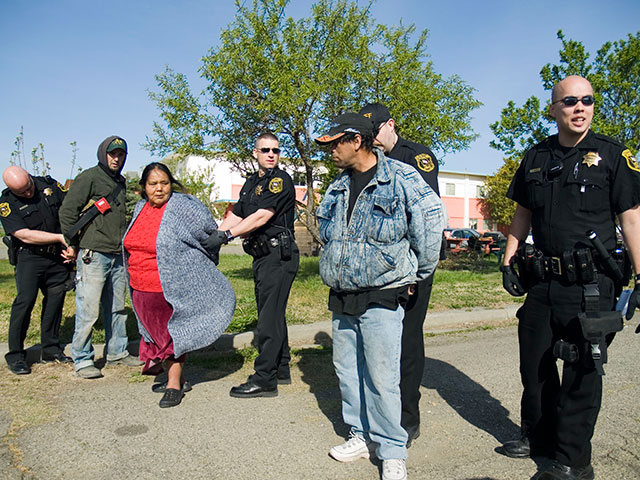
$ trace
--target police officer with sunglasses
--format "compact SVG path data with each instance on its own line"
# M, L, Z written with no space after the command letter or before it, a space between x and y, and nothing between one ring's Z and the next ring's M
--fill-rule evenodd
M249 177L241 190L238 202L213 234L202 245L215 256L223 244L236 237L244 236L243 249L253 257L253 270L258 318L257 331L258 355L254 363L255 373L244 383L231 389L230 395L239 398L278 396L277 384L291 384L289 363L290 359L285 311L291 287L299 266L299 251L295 242L293 226L295 205L295 189L291 177L278 167L280 152L278 138L268 131L257 137L253 154L259 165L259 171Z
M523 391L521 402L521 438L504 444L501 452L511 457L547 456L554 460L551 466L536 474L535 479L588 480L595 478L591 463L591 440L601 403L603 364L606 360L606 349L616 332L622 328L621 313L615 312L616 298L625 283L610 254L616 250L616 216L622 228L623 236L635 273L640 272L640 169L630 150L616 140L590 131L594 110L594 98L591 84L584 77L570 76L554 85L549 113L556 121L558 132L527 151L506 195L518 204L511 224L502 268L504 288L513 295L528 295L517 315L519 322L520 369ZM640 287L637 275L626 318L630 319L637 305ZM535 247L518 246L532 229ZM562 377L557 374L556 358L563 359Z

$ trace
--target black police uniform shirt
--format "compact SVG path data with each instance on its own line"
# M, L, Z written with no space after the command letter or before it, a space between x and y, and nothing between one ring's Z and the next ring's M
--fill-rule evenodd
M565 251L592 246L586 236L586 231L593 228L608 251L612 251L616 246L615 216L640 203L640 169L630 150L612 138L589 131L586 137L574 148L561 147L556 135L549 137L527 152L510 185L507 196L532 212L531 223L534 243L547 256L559 256Z
M393 148L386 156L393 159L399 160L414 167L435 193L439 196L438 177L438 163L436 157L428 147L414 142L409 141L399 136Z
M11 234L21 229L39 230L54 233L61 233L58 215L58 211L66 193L66 189L58 182L49 176L44 177L32 176L35 188L34 195L30 198L19 197L13 194L8 188L4 189L0 198L0 219L6 233Z
M295 189L291 177L278 167L267 169L262 177L257 173L250 176L242 187L238 201L234 207L233 213L241 218L245 218L260 209L274 208L275 212L274 216L263 226L256 230L251 235L265 234L269 238L274 237L286 229L293 235L293 227L295 203Z

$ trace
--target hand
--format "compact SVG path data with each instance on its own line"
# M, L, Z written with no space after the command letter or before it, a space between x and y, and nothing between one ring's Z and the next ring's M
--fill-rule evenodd
M64 259L63 263L72 263L76 261L77 254L74 248L75 247L67 247L62 251L61 255Z
M499 268L503 275L503 287L510 295L518 297L524 295L525 291L521 284L519 279L514 269L511 265L504 265Z
M219 252L221 246L228 243L229 238L226 231L215 230L207 239L201 242L202 246L211 254L215 252Z
M408 294L410 295L414 295L416 291L416 284L410 284L408 288Z
M625 314L626 321L631 320L635 312L636 308L640 307L639 302L640 304L640 283L636 283L634 289L631 294L629 298L626 315ZM640 334L640 323L635 332Z

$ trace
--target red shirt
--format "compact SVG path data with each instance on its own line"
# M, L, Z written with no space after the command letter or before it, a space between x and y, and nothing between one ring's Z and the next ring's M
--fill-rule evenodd
M158 208L151 207L147 201L124 239L123 244L129 255L128 264L129 282L131 287L136 290L146 292L162 292L157 262L156 241L166 203Z

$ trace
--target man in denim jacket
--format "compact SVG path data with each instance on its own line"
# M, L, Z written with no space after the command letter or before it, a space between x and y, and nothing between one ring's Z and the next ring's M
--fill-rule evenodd
M440 199L412 167L388 158L378 149L373 147L373 124L364 117L351 112L336 117L328 133L316 139L317 143L329 146L335 165L344 170L329 187L317 212L320 234L325 246L320 262L320 273L324 282L330 287L329 308L333 313L333 360L341 389L343 419L351 428L350 438L343 444L332 448L329 453L336 461L347 462L367 457L374 452L383 462L383 480L406 479L407 433L401 426L400 371L401 338L404 307L416 281L427 278L434 270L438 261L442 232L445 221Z

